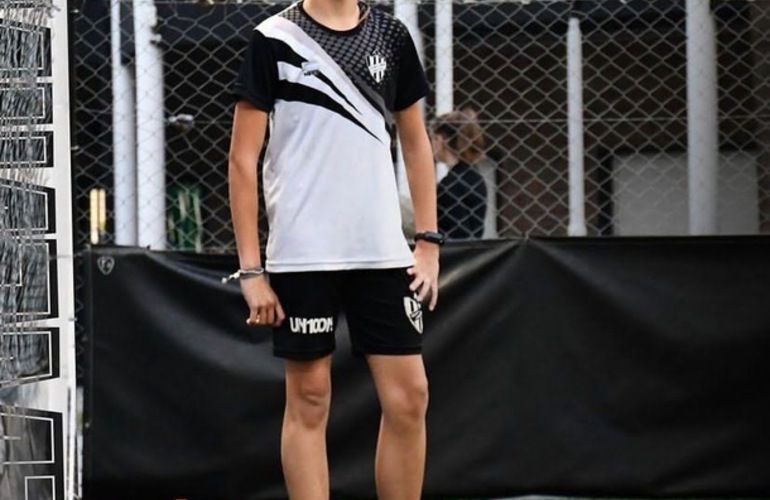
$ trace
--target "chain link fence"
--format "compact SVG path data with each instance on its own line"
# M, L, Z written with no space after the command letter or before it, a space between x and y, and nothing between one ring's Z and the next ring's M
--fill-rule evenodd
M431 89L425 105L428 122L449 110L461 110L481 127L485 143L475 165L486 183L485 237L600 235L754 234L770 231L770 0L702 2L701 11L689 13L690 47L686 0L514 1L375 1L375 6L396 13L408 24L423 59ZM133 244L211 252L235 251L227 198L226 170L233 103L229 91L252 28L265 17L286 7L288 2L268 1L72 0L73 39L76 248L91 244Z
M692 218L713 211L709 232L751 234L770 231L770 198L768 110L770 79L770 1L713 1L707 14L714 26L689 56L691 63L703 50L706 75L688 78L687 15L685 1L419 1L402 1L394 6L408 24L421 51L431 87L425 110L429 121L449 109L467 110L481 127L485 141L482 158L475 163L487 184L486 235L505 237L528 235L681 235L691 233ZM212 252L234 251L226 188L226 162L233 105L229 91L250 32L261 19L286 7L286 2L197 2L155 1L156 18L149 21L150 36L144 41L133 34L143 28L137 18L143 2L76 0L74 13L75 171L78 242L144 244ZM715 125L694 133L689 153L714 156L705 166L688 164L688 113L694 105L719 117ZM713 87L688 100L688 85L709 80L709 43L715 45ZM376 7L394 11L393 2L379 2ZM580 85L578 95L569 92L570 84ZM149 240L140 236L151 225ZM699 192L700 175L707 186Z

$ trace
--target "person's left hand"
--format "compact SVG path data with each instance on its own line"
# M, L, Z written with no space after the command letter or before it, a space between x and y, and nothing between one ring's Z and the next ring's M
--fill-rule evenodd
M430 297L429 310L433 311L437 303L438 297L439 252L439 245L421 240L416 243L414 253L415 265L407 269L407 273L414 278L413 279L409 289L417 294L417 300L423 302L428 296Z

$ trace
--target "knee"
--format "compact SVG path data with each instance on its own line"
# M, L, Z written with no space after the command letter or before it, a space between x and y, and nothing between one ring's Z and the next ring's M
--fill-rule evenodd
M424 379L416 381L412 381L409 385L391 389L382 397L381 404L383 412L383 420L389 425L398 427L405 431L417 427L424 425L428 405L429 393L427 380Z
M288 420L298 423L307 428L315 428L325 426L329 412L331 396L331 389L330 380L325 377L308 377L294 383L287 387L287 393L286 416Z

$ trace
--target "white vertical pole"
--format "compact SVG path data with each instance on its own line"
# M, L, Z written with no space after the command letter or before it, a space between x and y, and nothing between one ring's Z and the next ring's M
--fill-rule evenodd
M419 29L418 14L418 0L394 0L394 16L400 20L407 28L411 36L420 59L424 64L424 45L422 33Z
M439 115L450 112L454 109L453 90L454 90L453 59L453 0L436 0L435 11L435 68L436 90L436 114Z
M691 235L717 234L718 155L718 123L716 33L715 22L711 11L710 0L687 0L687 89L688 111L688 179L689 201L689 230Z
M162 53L158 44L159 36L155 31L157 24L157 12L153 0L134 0L136 99L137 184L138 228L138 245L157 249L164 249L166 245L165 182L165 149L164 86Z
M573 236L583 236L587 234L585 215L584 170L584 131L583 108L583 77L582 36L579 17L570 16L567 37L567 68L568 90L568 124L569 146L568 150L569 162L569 214L568 235Z
M135 99L131 71L121 62L121 27L120 4L122 0L111 0L111 38L112 78L112 114L115 222L115 242L119 245L137 245L137 225L136 216L137 212L136 193L136 133Z
M51 56L54 148L53 153L53 168L48 170L46 184L55 190L56 233L54 237L57 244L58 258L56 285L48 291L58 296L59 316L45 320L45 325L59 328L60 344L59 350L60 362L60 378L32 384L49 397L48 405L41 404L32 407L43 408L62 413L64 436L55 439L62 439L64 446L64 458L65 490L60 497L67 499L75 498L75 491L79 490L76 473L76 366L74 267L70 257L73 253L72 188L70 118L70 70L69 66L70 46L68 23L68 3L64 0L53 0L51 11Z

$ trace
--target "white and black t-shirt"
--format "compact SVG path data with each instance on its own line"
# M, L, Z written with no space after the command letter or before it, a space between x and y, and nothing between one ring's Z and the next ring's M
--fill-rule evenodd
M258 24L253 34L234 88L235 95L270 113L270 137L264 164L263 189L270 227L266 266L269 271L282 272L403 267L412 264L413 258L402 232L392 150L395 130L393 113L405 109L427 95L427 82L412 40L405 26L388 14L361 3L362 20L355 29L340 32L328 29L307 16L300 2Z

